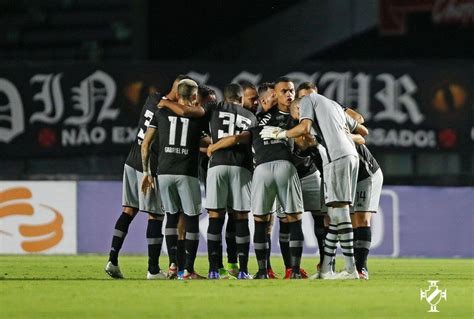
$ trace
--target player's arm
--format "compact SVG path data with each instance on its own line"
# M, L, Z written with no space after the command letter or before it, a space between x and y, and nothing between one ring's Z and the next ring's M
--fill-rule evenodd
M304 135L300 137L294 139L296 144L298 148L304 151L310 147L317 146L318 143L317 142L315 138L315 137L310 134L306 135Z
M156 133L156 128L152 127L148 127L141 146L142 165L143 175L141 187L142 193L146 194L149 189L155 187L153 177L151 176L150 161L149 162L150 154L150 147L154 137Z
M188 117L195 117L193 118L201 117L205 115L205 109L200 106L192 106L183 105L179 103L172 101L168 99L163 99L158 103L158 107L161 108L165 107L169 109L177 115L179 116Z
M360 124L362 124L366 121L365 120L361 114L357 112L350 108L345 108L345 113L348 115Z
M218 150L228 148L238 144L249 144L251 135L250 132L246 131L240 134L224 137L214 144L209 145L207 150L207 154L209 157L213 155L212 154Z
M363 136L359 134L350 134L350 136L354 142L355 143L360 145L361 144L365 144L365 140Z

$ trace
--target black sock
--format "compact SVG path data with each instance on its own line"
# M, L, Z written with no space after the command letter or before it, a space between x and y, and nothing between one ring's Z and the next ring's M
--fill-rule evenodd
M161 251L163 240L162 227L163 221L155 219L149 219L147 229L148 254L148 271L152 274L157 274L160 270L159 263L159 259Z
M359 227L354 230L354 255L356 263L356 267L359 272L363 268L367 269L367 259L369 254L371 242L371 226L367 227Z
M122 212L117 221L115 227L109 257L109 261L116 266L118 263L118 256L129 228L129 226L134 217Z
M177 251L178 233L177 226L178 224L179 214L171 214L167 213L167 219L165 229L165 236L167 247L169 259L170 266L173 262L177 267Z
M199 244L199 216L187 216L186 214L185 218L186 226L185 225L186 231L186 237L185 244L186 256L185 269L190 273L194 272L194 264Z
M208 255L209 265L209 271L218 271L219 267L219 261L221 262L223 261L218 258L223 255L221 253L219 257L219 251L222 252L222 231L224 219L216 218L209 218L209 222L207 234Z
M291 257L289 245L290 237L290 228L289 223L285 223L280 220L279 240L281 253L284 261L285 269L287 269L291 268Z
M237 263L237 250L235 238L235 221L230 216L227 221L226 230L226 234L225 236L227 248L227 255L228 263Z
M266 272L267 268L267 253L268 245L266 236L267 230L267 226L268 222L261 222L255 221L254 244L255 252L259 270L260 271Z
M290 229L290 244L289 242L290 247L291 259L292 271L298 273L299 273L300 269L300 265L303 248L304 241L304 237L302 229L302 224L301 220L299 221L289 223Z
M184 271L185 267L186 254L185 249L185 240L183 239L179 239L179 235L178 237L177 246L176 256L177 254L177 262L178 270L180 271Z
M314 222L314 233L316 237L318 245L320 258L320 265L322 265L324 254L324 243L326 235L326 230L324 226L324 216L314 216L313 214Z
M271 251L272 247L271 240L271 234L267 234L267 240L269 248L268 247L267 254L267 268L268 270L272 269L271 262Z
M218 251L218 269L224 268L223 261L223 249L222 240Z
M239 220L235 220L236 233L236 237L237 253L239 261L239 271L242 272L248 273L249 245L250 247L250 232L248 223L248 219L243 219Z

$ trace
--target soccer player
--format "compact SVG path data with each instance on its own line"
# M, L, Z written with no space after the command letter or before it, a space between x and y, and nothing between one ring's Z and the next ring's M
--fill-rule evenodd
M262 139L258 133L264 129L264 125L269 122L285 121L289 119L289 113L280 111L279 109L288 110L291 102L294 97L294 85L288 78L280 78L275 84L275 89L281 89L281 105L273 112L274 116L265 116L256 128L252 128L247 132L221 139L218 143L213 146L213 150L232 146L241 143L252 143L252 148L254 152L254 161L256 166L252 182L251 210L254 215L255 225L254 244L259 270L254 279L268 279L267 264L267 253L269 246L267 236L268 224L271 215L274 211L274 205L276 198L281 206L290 231L288 244L292 271L291 279L302 279L300 264L304 239L301 224L301 215L303 211L301 185L294 165L289 141L285 140L272 141Z
M348 133L348 128L346 122L346 117L341 107L335 102L316 93L311 93L302 99L300 103L300 124L288 131L277 128L267 128L261 132L262 138L271 138L280 139L293 138L309 134L313 126L322 139L322 143L326 150L326 162L323 168L324 174L325 202L328 207L328 214L330 218L329 232L326 237L325 243L323 264L321 268L321 279L360 279L355 264L353 246L353 231L350 216L349 206L354 200L358 169L358 155L354 143ZM341 244L341 248L345 259L345 269L336 275L332 270L332 265L338 240Z
M260 119L260 115L264 115L267 112L273 107L275 106L276 102L276 96L274 88L274 83L267 82L263 82L258 88L258 100L259 104L258 105L256 114L258 119Z
M352 223L354 230L354 255L357 269L360 279L368 280L369 276L367 264L367 260L370 249L371 241L371 222L372 213L377 213L383 182L383 173L378 163L364 143L357 143L356 148L359 155L359 166L356 190L356 197L351 216ZM348 118L348 123L350 131L360 134L364 136L368 134L367 129L361 124L356 121L351 122ZM359 117L356 115L354 121Z
M160 270L158 263L163 237L161 230L163 219L161 208L159 193L154 189L145 195L140 192L139 183L143 174L141 162L141 154L140 150L147 128L157 109L157 104L161 97L157 92L148 97L142 109L139 120L137 137L131 147L124 167L122 201L123 211L116 223L108 262L105 268L105 272L113 278L122 279L123 275L118 264L118 259L119 253L128 232L129 226L139 210L149 213L149 217L147 229L147 235L149 259L149 263L147 279L160 279L165 276ZM157 153L153 150L151 154L151 159L154 168L151 172L152 178L156 178L156 169ZM175 94L173 90L175 87L168 94Z
M250 210L250 188L252 177L252 162L251 151L248 145L236 145L229 148L213 151L213 143L208 148L208 154L211 155L209 165L207 182L206 203L209 215L208 240L209 272L208 279L219 279L219 253L222 243L222 231L226 210L229 214L229 221L234 219L235 229L235 237L237 253L239 260L239 271L236 279L252 279L248 272L248 259L250 240L250 233L248 223L248 214ZM245 130L256 125L256 119L252 112L243 107L243 91L241 86L237 84L230 84L225 87L224 92L225 101L216 105L206 105L212 142L216 143L226 136L238 134Z
M199 182L197 177L198 171L197 163L201 134L204 127L202 120L178 115L168 108L161 108L155 114L155 119L150 125L156 131L150 131L150 135L155 133L158 129L158 149L159 153L158 170L158 184L160 191L164 210L167 214L166 235L172 235L167 238L168 247L177 247L176 229L180 212L185 214L185 227L186 231L185 248L186 254L184 272L182 279L201 279L205 278L195 272L194 265L199 242L199 216L201 212L201 196ZM186 79L179 82L177 91L178 103L191 108L200 108L192 105L197 95L197 85L194 81ZM151 188L156 187L154 181L146 176L142 182L142 189L145 193ZM172 249L169 253L173 264L176 260L176 253ZM147 168L149 164L147 156L143 156L143 168ZM171 271L171 277L175 277L175 272Z
M259 96L257 90L256 86L252 83L248 81L244 80L242 80L237 83L241 86L243 90L243 107L255 114L257 112Z

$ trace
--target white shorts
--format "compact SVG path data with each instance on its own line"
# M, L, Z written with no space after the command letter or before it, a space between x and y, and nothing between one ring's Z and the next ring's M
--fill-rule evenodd
M304 177L300 179L302 187L302 191L304 210L313 212L321 210L321 197L320 190L321 180L320 176L319 171L316 171L312 174Z
M146 195L141 191L141 184L143 176L142 172L138 171L126 164L124 166L122 193L122 206L134 208L147 213L164 215L161 205L161 201L158 189L158 182L155 176L154 178L155 184L156 187L149 190Z
M237 166L219 165L208 169L206 185L206 208L212 210L218 210L230 208L236 211L250 211L250 192L252 177L252 173L245 168Z
M372 175L365 179L358 182L356 188L356 198L353 206L351 210L354 212L371 212L376 213L379 207L379 203L383 182L383 175L381 169L379 169Z
M359 160L357 156L348 155L331 162L327 164L323 167L324 173L325 201L326 205L336 202L344 202L350 204L354 203L357 181Z
M158 175L159 188L162 195L163 208L165 212L173 214L179 212L183 212L189 216L196 216L201 214L201 192L198 178L185 175Z
M301 183L297 174L296 169L291 162L283 160L279 160L261 164L257 166L254 172L252 183L251 202L251 210L254 215L266 215L272 213L276 198L281 205L285 214L301 213L304 211L302 198Z

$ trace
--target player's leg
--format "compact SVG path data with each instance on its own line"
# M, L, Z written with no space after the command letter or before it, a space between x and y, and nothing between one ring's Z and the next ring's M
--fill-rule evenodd
M303 202L301 183L296 170L292 163L285 161L274 163L273 168L278 191L278 199L282 206L285 213L286 213L290 231L290 240L289 244L291 257L291 263L292 273L289 279L301 279L302 277L300 267L304 241L304 237L302 227L302 213L304 209Z
M178 242L178 228L179 214L181 211L178 192L176 185L175 176L171 175L158 175L158 181L159 189L163 206L163 209L166 213L165 238L168 252L169 260L168 279L176 279L178 274L177 248Z
M235 221L236 231L236 237L237 253L239 264L239 271L237 275L237 279L250 279L251 277L248 273L249 248L250 246L250 232L248 222L248 211L243 212L241 211L236 211L232 210L231 213Z
M333 278L338 279L359 279L358 274L356 270L353 249L353 232L350 214L349 204L353 203L355 196L356 185L358 165L358 158L354 156L345 156L325 166L324 177L328 177L329 181L326 185L326 189L327 193L326 202L329 207L328 212L331 222L329 228L329 232L325 244L325 260L327 256L329 261L324 260L322 270L321 277L332 277L325 274L332 273L331 267L333 258L335 256L336 244L339 240L345 263L345 267L343 271Z
M251 190L251 210L254 216L255 229L254 234L254 246L259 271L254 278L256 279L268 279L267 268L267 251L269 248L267 240L267 234L268 224L276 196L277 190L272 170L271 169L271 162L258 165L255 170L253 176Z
M290 245L289 247L290 241L290 226L288 220L281 207L280 206L280 211L277 211L277 216L279 220L279 239L280 249L284 263L285 269L285 274L284 279L289 279L291 275L291 260Z
M176 250L177 257L178 277L183 275L185 264L185 239L186 233L185 226L186 222L185 221L185 217L184 213L180 212L179 215L177 228L178 232L177 251Z
M183 280L192 279L202 279L206 278L196 273L194 266L199 244L199 239L200 235L199 230L199 217L201 213L201 193L198 178L189 176L179 175L181 176L176 176L178 182L177 185L179 193L181 205L185 214L185 218L186 223L185 227L186 231L185 240L185 249L186 253L185 268L183 276Z
M357 270L358 270L360 279L368 279L368 272L367 261L370 250L372 234L371 231L371 220L372 214L377 212L383 183L383 175L381 170L379 169L372 176L357 183L357 192L355 206L354 222L355 226L354 233L354 251Z
M140 211L148 213L149 217L146 233L148 248L148 268L147 279L165 279L167 278L166 274L162 272L159 265L159 261L163 240L162 228L164 217L164 213L162 209L162 204L158 189L158 182L157 178L154 178L156 187L151 189L145 194L141 191L139 196L140 206ZM142 173L139 173L139 180L142 180Z
M209 270L208 279L219 279L219 262L220 256L219 252L222 252L222 231L225 218L225 210L208 210L209 219L209 223L207 233L208 258L209 262Z
M322 251L325 234L323 216L321 212L321 193L320 189L321 185L321 180L319 172L316 171L304 177L300 178L303 199L304 211L309 212L312 214L314 221L314 231L318 243L320 258L319 266L321 262ZM301 269L301 273L303 278L307 278L308 277L304 269ZM315 275L317 278L318 272Z
M136 170L126 164L124 168L122 192L122 212L115 224L109 256L108 262L105 268L106 273L113 278L120 279L123 277L118 264L118 257L129 228L129 226L138 211L139 205L139 182L136 174Z
M271 261L272 240L272 234L274 222L274 214L271 214L267 229L267 240L269 247L268 251L267 252L267 272L270 280L271 279L276 279L276 276L272 268Z
M161 271L159 264L159 260L161 252L163 240L162 228L164 217L163 215L149 214L146 236L147 236L148 250L148 268L147 279L166 279L167 275Z
M248 265L250 241L250 231L248 221L248 214L251 208L250 204L251 198L251 187L252 175L250 171L242 167L230 166L228 169L228 194L229 194L227 202L229 217L233 219L235 224L235 237L239 268L237 275L237 279L251 279L251 277L248 273Z
M236 230L235 221L232 215L230 213L228 216L225 233L226 248L227 256L227 269L232 275L236 276L238 272L237 253L236 234Z

